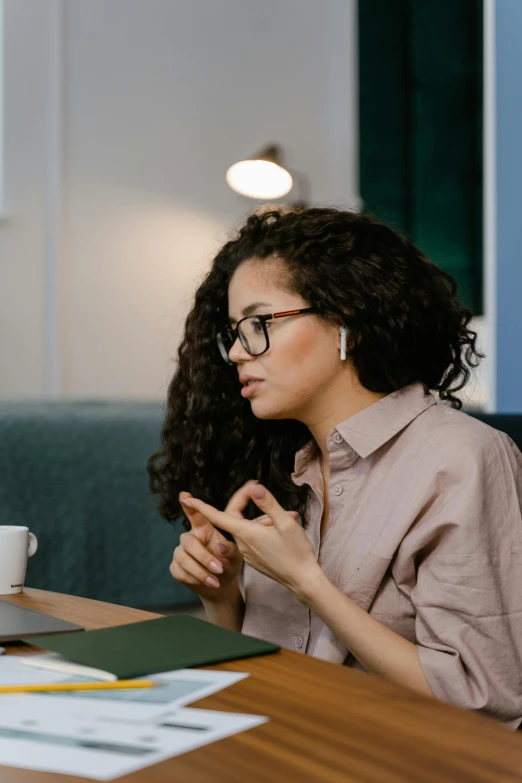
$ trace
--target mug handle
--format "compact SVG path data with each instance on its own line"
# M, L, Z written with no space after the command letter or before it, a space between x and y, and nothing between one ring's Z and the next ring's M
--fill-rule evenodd
M30 532L28 533L29 541L28 556L30 557L34 555L37 550L38 546L38 541L36 537L33 533Z

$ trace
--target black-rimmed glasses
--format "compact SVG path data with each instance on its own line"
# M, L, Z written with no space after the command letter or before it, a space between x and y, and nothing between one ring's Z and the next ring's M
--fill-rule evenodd
M235 327L226 326L217 333L216 337L221 355L227 364L233 365L235 363L229 359L230 350L238 337L245 350L252 356L259 356L266 352L270 346L266 322L272 319L307 313L315 312L314 308L299 309L268 314L247 316L239 321Z

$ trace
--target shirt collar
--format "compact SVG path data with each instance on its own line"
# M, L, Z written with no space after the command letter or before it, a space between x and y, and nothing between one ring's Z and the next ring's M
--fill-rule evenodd
M294 464L294 473L291 475L298 475L302 473L317 450L318 451L315 441L312 439L296 452Z
M328 444L333 443L333 435L338 432L346 443L362 458L366 458L406 427L419 415L437 402L436 398L430 393L425 391L423 384L416 382L389 394L356 414L346 419L331 430L328 436ZM296 452L294 473L298 475L302 472L317 449L315 441L311 440Z
M340 423L329 435L331 437L335 429L339 432L347 443L358 453L361 458L365 458L383 445L407 426L418 416L438 401L431 393L425 391L423 384L419 383L413 383L390 394Z

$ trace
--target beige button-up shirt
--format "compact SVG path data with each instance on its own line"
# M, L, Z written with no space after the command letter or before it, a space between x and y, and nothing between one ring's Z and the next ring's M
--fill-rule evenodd
M419 646L420 663L436 698L462 707L482 711L514 729L522 719L522 454L508 436L467 415L440 403L419 384L412 384L382 399L331 429L327 441L330 469L329 516L322 541L320 535L324 490L318 449L313 439L296 454L293 480L296 485L307 484L312 488L306 531L323 571L340 590L390 629ZM286 588L246 565L241 578L246 607L242 631L326 660L362 668L331 630Z

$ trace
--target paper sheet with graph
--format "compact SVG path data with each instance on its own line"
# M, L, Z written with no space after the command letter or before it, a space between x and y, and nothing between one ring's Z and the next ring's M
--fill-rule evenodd
M261 724L269 720L263 716L238 714L189 708L184 706L239 681L248 675L241 673L188 669L154 675L154 680L162 682L162 687L141 690L9 695L0 697L0 764L37 770L58 772L101 780L109 780ZM0 685L64 682L71 678L22 666L20 659L13 656L3 656L0 660Z

